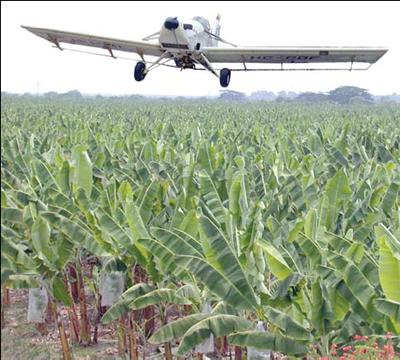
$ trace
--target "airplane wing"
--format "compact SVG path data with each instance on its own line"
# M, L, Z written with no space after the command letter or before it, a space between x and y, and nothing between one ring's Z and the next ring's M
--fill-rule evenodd
M155 56L159 56L164 52L160 46L158 45L145 42L116 39L98 36L49 29L21 26L25 29L40 37L41 37L51 42L61 49L60 43L65 43L92 47L106 49L112 54L112 50L137 53L141 56L146 55Z
M301 63L342 63L353 62L368 63L373 64L389 50L384 48L356 47L256 47L214 48L210 47L202 49L204 54L210 62L221 63Z

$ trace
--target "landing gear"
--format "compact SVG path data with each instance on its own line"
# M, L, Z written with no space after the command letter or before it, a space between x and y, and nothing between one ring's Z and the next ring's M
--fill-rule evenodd
M146 66L144 62L138 62L135 67L134 73L134 77L136 81L141 81L145 78L146 74L145 69L146 71Z
M231 70L226 68L222 68L220 72L220 84L222 87L226 87L229 85L231 76Z
M182 70L185 69L196 69L195 65L192 59L188 56L182 56L184 57L174 59L176 66Z

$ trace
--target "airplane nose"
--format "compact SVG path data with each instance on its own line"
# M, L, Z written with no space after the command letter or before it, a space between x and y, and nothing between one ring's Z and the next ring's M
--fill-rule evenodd
M164 23L164 27L169 30L173 30L177 29L179 25L179 20L178 22L177 17L168 17L165 21Z

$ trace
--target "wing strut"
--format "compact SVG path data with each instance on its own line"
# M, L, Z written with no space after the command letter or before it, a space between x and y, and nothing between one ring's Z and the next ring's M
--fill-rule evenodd
M111 57L115 59L116 59L116 57L113 52L112 48L109 46L105 48L109 51Z
M244 69L245 70L247 70L246 62L244 56L242 56L242 61Z
M60 45L57 39L58 38L53 37L49 37L49 40L54 43L57 48L62 51L63 49Z

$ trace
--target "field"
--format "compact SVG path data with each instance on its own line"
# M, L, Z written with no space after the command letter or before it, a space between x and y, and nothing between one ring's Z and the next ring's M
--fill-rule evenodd
M399 105L345 106L174 100L85 99L77 101L1 96L1 209L2 359L126 359L159 358L174 359L205 358L266 359L271 353L275 358L342 359L392 359L400 357L400 111Z

